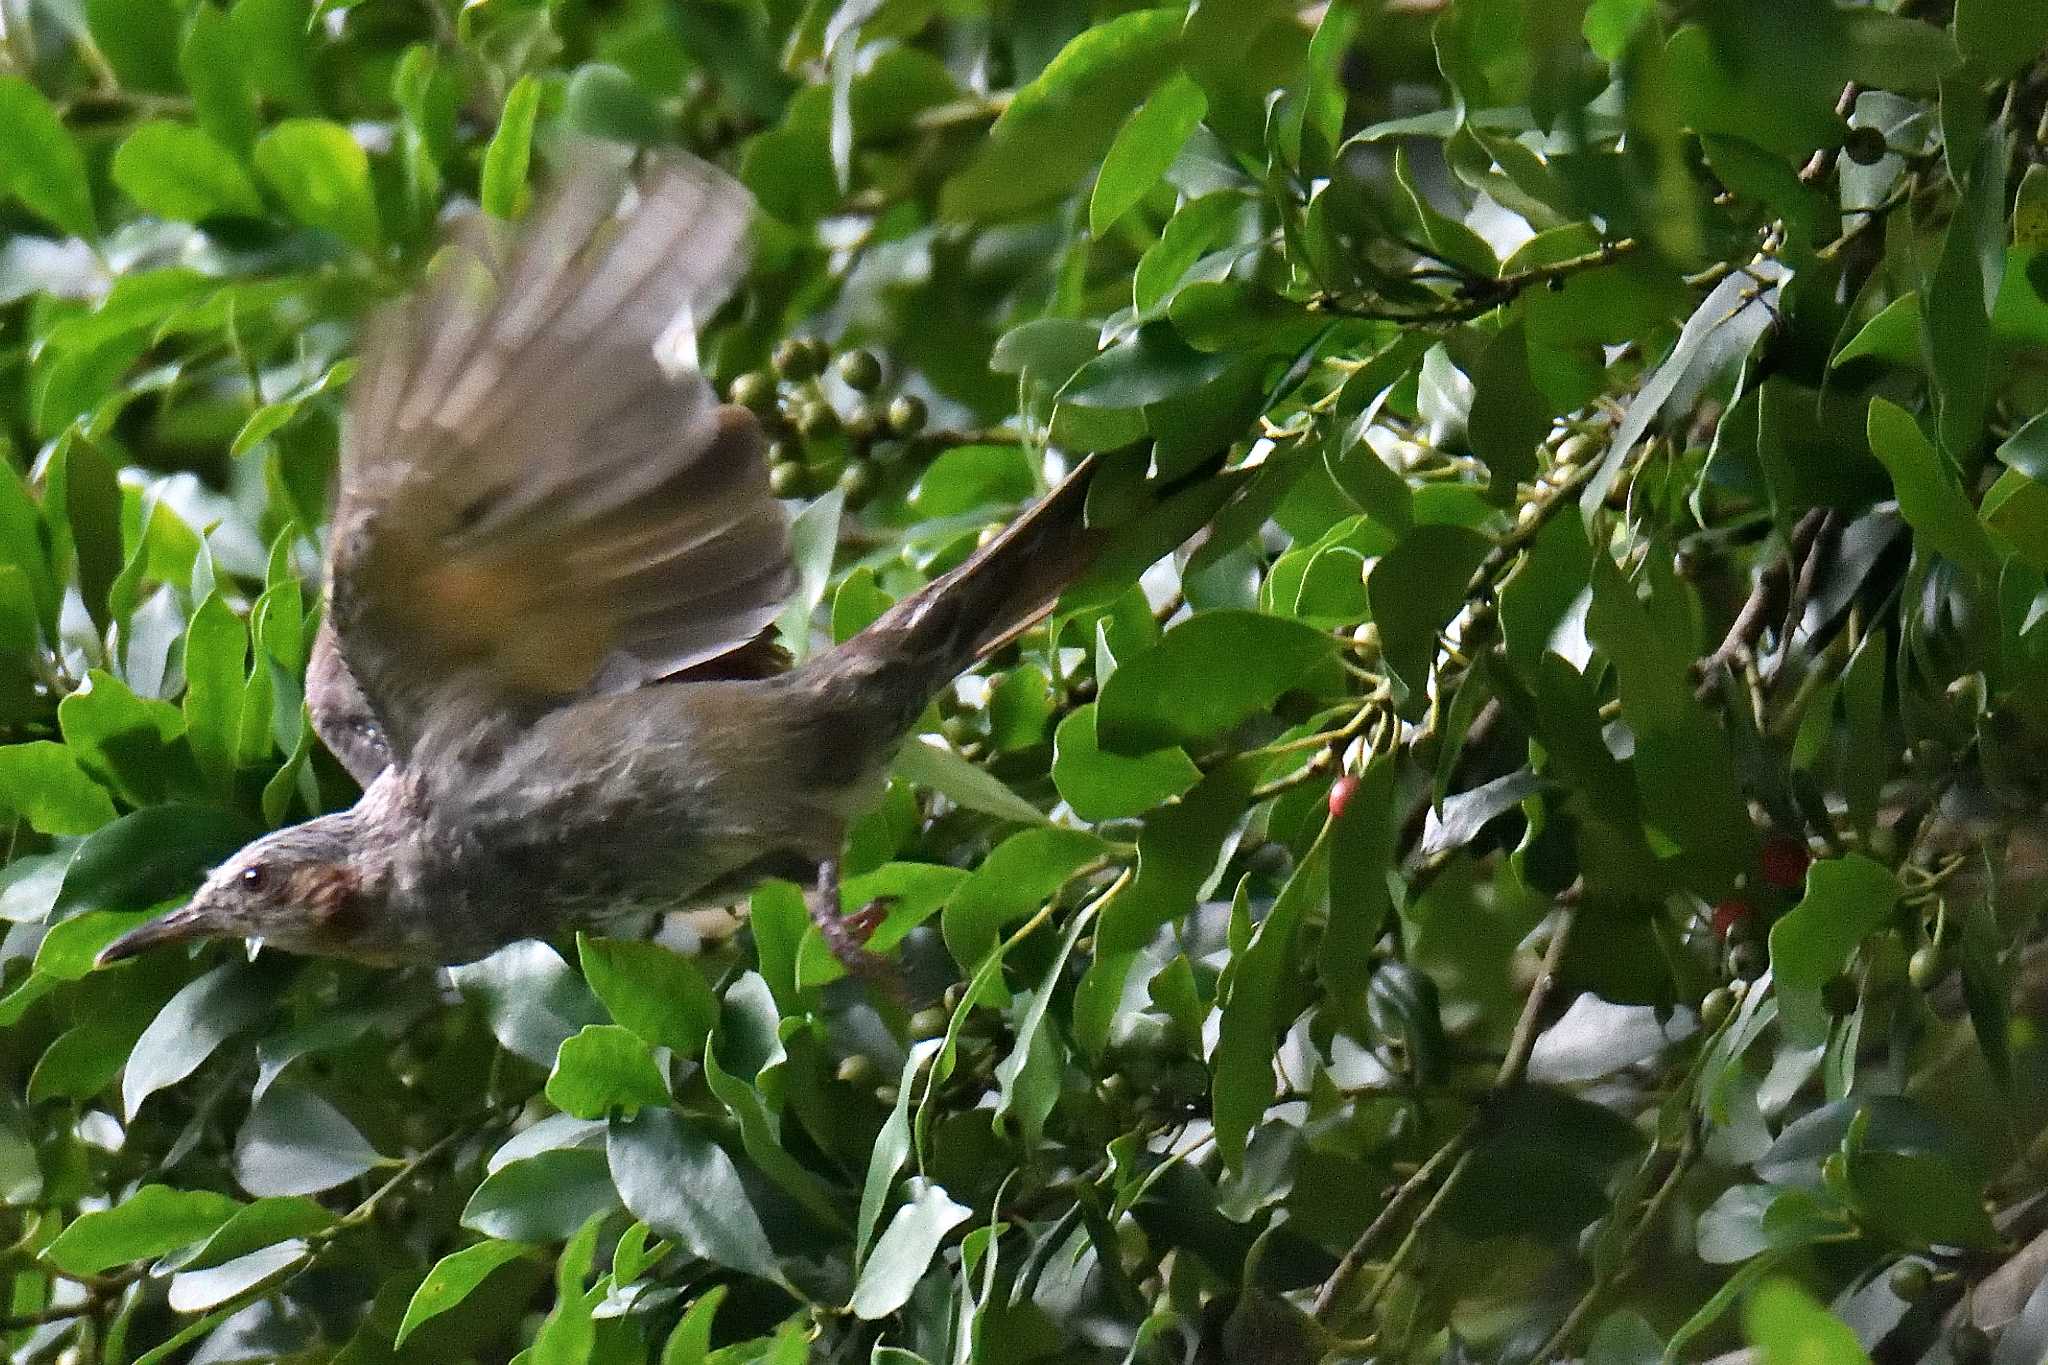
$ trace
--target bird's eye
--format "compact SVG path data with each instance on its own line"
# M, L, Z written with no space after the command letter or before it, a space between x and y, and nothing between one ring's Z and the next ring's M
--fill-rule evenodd
M259 864L253 864L240 871L239 880L245 890L252 892L261 891L266 881L266 870Z

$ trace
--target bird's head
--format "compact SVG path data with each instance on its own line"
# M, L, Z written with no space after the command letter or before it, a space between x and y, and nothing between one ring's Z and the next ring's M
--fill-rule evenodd
M348 958L378 965L395 963L381 891L365 871L350 812L343 812L274 832L256 840L215 869L184 907L137 927L105 948L96 961L103 966L162 945L223 938L244 938L297 953Z

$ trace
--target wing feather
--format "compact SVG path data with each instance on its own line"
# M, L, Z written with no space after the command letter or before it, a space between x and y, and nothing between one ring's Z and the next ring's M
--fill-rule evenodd
M739 277L751 202L735 181L695 161L669 156L641 178L621 207L622 174L593 158L553 196L495 264L487 230L470 225L444 250L427 288L373 327L349 414L328 567L332 619L346 667L381 724L397 762L418 746L451 696L496 698L507 707L547 706L693 671L750 648L779 613L793 583L786 522L768 486L762 434L750 413L719 404L701 373L666 371L656 350L673 325L710 316Z

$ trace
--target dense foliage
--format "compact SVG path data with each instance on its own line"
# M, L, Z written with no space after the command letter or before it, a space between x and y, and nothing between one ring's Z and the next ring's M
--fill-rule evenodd
M13 1359L629 1362L1695 1358L1751 1337L1775 1360L1974 1358L2002 1282L2006 1361L2040 1357L2048 1305L2007 1259L2041 1229L2048 1094L2036 957L2048 732L2048 419L2047 7L2031 0L1333 0L233 0L3 0L0 49L0 809L8 813L0 987L0 1310ZM702 338L706 369L773 425L776 488L792 498L804 593L784 623L793 648L848 633L965 552L1080 451L1104 453L1097 503L1112 518L1141 480L1228 462L1119 542L1058 613L937 705L850 849L849 905L896 897L875 942L901 960L913 1008L841 977L790 886L658 935L521 944L454 972L384 972L218 946L91 970L92 955L251 834L354 799L304 721L300 681L318 608L317 544L360 317L418 276L451 209L516 219L571 133L692 148L737 170L762 205L752 275Z

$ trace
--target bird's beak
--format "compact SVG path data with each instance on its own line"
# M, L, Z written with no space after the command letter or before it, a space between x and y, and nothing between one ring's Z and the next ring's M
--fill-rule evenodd
M95 959L95 965L101 967L125 960L162 945L186 942L210 936L212 931L204 916L194 908L178 910L138 926L102 949Z

